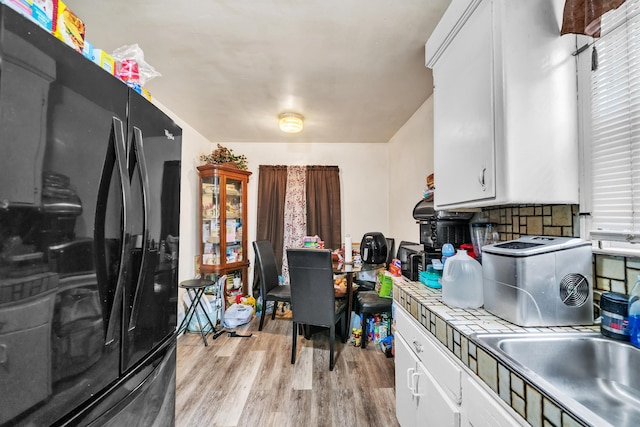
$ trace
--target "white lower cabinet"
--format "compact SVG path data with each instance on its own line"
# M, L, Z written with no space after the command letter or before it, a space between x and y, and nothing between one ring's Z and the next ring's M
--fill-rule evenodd
M484 385L466 374L463 383L462 425L476 427L509 427L523 425L527 425L511 415L507 409L502 406L495 396L492 391L487 391Z
M394 314L396 330L395 343L396 397L396 410L397 418L401 426L406 427L415 426L456 427L460 426L461 375L463 370L438 348L436 343L423 328L403 309L396 306Z
M396 409L397 419L402 427L416 426L455 427L460 426L460 407L446 396L444 391L418 358L407 342L400 336L395 336L396 403Z
M527 425L512 409L507 407L494 392L485 385L458 360L453 358L447 349L433 337L404 308L394 305L395 329L396 416L401 427L421 426L446 427L493 427Z

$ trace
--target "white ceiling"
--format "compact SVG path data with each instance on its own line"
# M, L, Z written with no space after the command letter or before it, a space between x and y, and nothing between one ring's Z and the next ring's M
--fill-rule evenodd
M149 81L146 86L154 97L210 140L217 142L387 142L432 93L432 73L424 66L424 45L451 0L194 0L186 2L171 0L65 0L66 5L85 21L87 41L110 53L119 46L138 44L143 51L145 60L163 75ZM277 129L277 115L286 111L300 112L305 118L305 129L298 135L284 134Z

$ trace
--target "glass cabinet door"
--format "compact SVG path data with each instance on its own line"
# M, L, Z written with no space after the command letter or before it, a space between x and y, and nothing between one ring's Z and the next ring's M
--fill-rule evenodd
M243 181L227 178L225 188L226 195L225 216L225 246L226 263L230 264L243 261L244 259L243 244L243 218L242 220L243 208L242 204L243 196Z
M222 262L220 257L222 251L221 244L220 221L220 203L221 199L220 188L220 179L217 175L212 177L202 177L202 204L201 202L202 209L202 257L201 262L205 265L218 265Z

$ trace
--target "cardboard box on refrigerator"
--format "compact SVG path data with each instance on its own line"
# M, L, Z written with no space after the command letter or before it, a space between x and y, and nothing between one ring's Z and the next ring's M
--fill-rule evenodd
M50 32L52 31L53 21L53 17L57 0L29 0L32 4L32 20L46 30Z
M114 58L110 55L101 49L93 49L93 62L95 63L108 72L112 75L115 75L116 71L116 66Z
M142 87L141 89L141 93L147 100L151 101L152 99L152 97L150 93L146 88Z
M37 24L48 32L52 31L53 16L54 12L54 7L57 0L0 0L0 3L5 4L8 6Z
M63 1L58 0L54 5L53 21L52 26L52 32L55 36L80 53L83 53L85 33L85 26L82 20L74 13L69 9Z
M92 43L85 39L82 53L84 57L92 61L93 63L95 60L94 51L94 47Z
M32 13L31 10L31 6L27 0L0 0L0 3L5 4L12 9L18 12L22 15L31 18Z

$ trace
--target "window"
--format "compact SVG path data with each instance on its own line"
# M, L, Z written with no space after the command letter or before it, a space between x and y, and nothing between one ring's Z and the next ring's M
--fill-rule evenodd
M627 243L640 243L640 0L627 0L619 9L609 12L602 17L601 36L579 56L580 70L588 69L579 76L591 76L580 81L580 93L587 95L582 102L585 143L583 154L584 173L582 191L582 211L592 213L584 223L584 237L599 241L601 246L640 250L640 245L631 245Z

